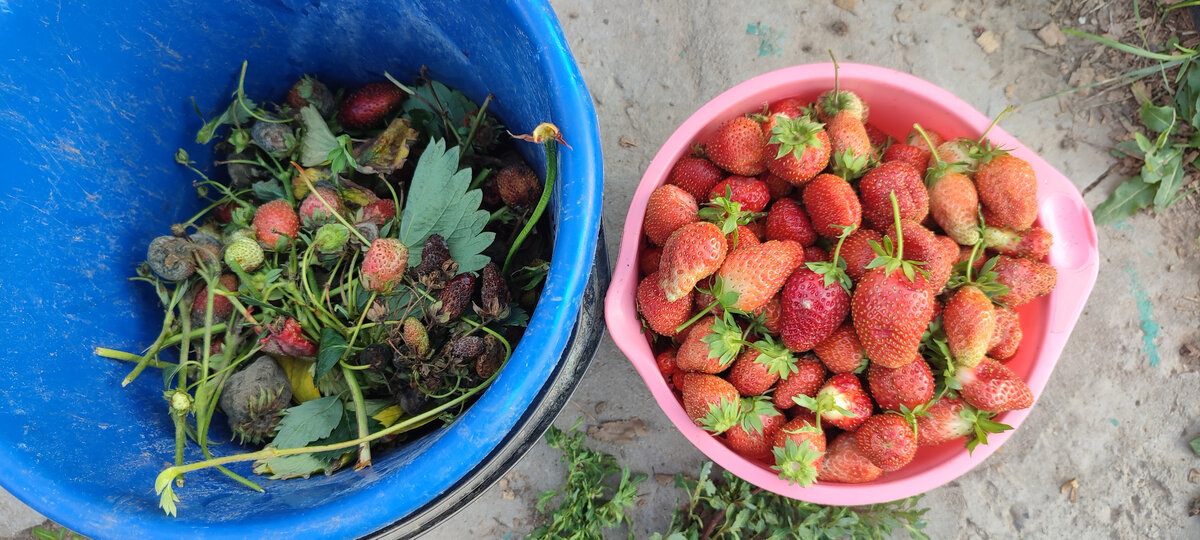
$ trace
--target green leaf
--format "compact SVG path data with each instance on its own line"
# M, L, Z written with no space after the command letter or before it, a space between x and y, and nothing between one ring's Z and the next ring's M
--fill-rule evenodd
M255 197L264 202L267 202L280 199L286 199L286 194L280 182L274 179L270 179L253 183L252 188Z
M1096 223L1101 224L1111 223L1129 217L1153 203L1156 191L1154 186L1143 181L1141 176L1135 176L1120 184L1107 199L1097 207L1093 213Z
M1175 122L1176 112L1171 106L1156 106L1147 99L1142 101L1139 111L1142 121L1146 127L1156 133L1162 133L1168 131L1173 127Z
M1200 456L1200 437L1198 437L1192 440L1191 440L1189 444L1193 452L1198 456Z
M215 136L217 130L222 126L229 124L239 124L249 121L249 115L234 100L222 113L215 118L206 122L198 132L195 139L197 143L204 144L208 144ZM246 104L251 107L254 107L253 101L245 99Z
M1159 173L1161 177L1154 199L1155 208L1165 209L1174 201L1174 197L1181 187L1183 178L1183 166L1182 161L1183 149L1175 145L1162 164Z
M413 120L414 127L423 132L431 139L444 139L453 136L448 129L447 123L454 127L463 126L462 120L472 116L479 106L460 92L451 89L436 80L417 87L415 93L402 104L403 111Z
M482 191L468 189L472 176L469 169L459 169L459 147L446 149L444 140L436 140L428 145L418 161L401 218L399 238L409 249L409 264L414 267L420 262L423 245L430 234L436 233L445 238L452 258L459 264L459 272L473 272L481 269L491 260L482 253L494 241L495 233L484 231L490 213L481 209Z
M312 167L328 161L330 153L340 147L337 139L330 130L327 124L315 107L310 104L300 109L301 121L305 128L300 145L300 164L305 167Z
M315 372L315 378L319 381L334 367L344 354L348 344L343 336L336 330L325 326L322 330Z
M259 474L269 474L271 479L307 478L313 474L324 471L330 464L326 461L312 454L311 453L282 456L267 459L255 463L254 471Z
M278 431L271 444L280 449L304 447L310 443L329 436L342 418L343 408L340 397L332 395L306 402L302 404L286 409L278 427Z

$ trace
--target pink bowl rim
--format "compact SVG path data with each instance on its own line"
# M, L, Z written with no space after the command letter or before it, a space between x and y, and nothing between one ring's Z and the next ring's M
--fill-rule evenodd
M761 465L741 457L690 421L658 370L649 346L642 335L634 300L638 280L637 253L647 198L664 181L671 168L701 130L711 123L748 111L733 111L750 96L800 81L828 79L827 86L832 87L833 63L799 65L772 71L745 81L720 94L693 113L664 143L642 177L627 214L618 257L606 299L606 317L609 333L643 379L663 411L688 440L714 462L747 481L778 494L815 503L837 505L863 505L897 500L926 492L962 476L1001 447L1033 410L1009 411L996 419L1013 426L1014 430L991 436L989 444L977 447L972 455L960 450L953 457L925 471L902 478L891 479L886 475L873 483L859 484L818 483L805 488L786 483ZM1058 286L1048 297L1049 324L1027 382L1036 397L1040 396L1096 281L1099 265L1098 241L1091 216L1078 189L1060 172L997 125L990 130L988 138L1034 166L1039 182L1039 222L1055 236L1056 244L1047 261L1059 270ZM912 75L887 68L865 64L839 63L840 80L892 87L930 97L970 126L970 132L953 135L979 136L992 121L968 103L940 87ZM1076 246L1070 253L1058 246Z

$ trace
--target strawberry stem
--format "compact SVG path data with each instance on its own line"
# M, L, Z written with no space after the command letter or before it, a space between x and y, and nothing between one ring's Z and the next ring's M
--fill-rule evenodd
M549 202L554 186L557 174L558 159L557 146L557 141L555 137L548 137L542 143L545 150L546 160L546 178L541 196L529 219L509 249L501 269L501 275L509 275L509 270L513 257L523 243L526 237L541 217ZM543 124L538 126L540 128L544 125L550 125L556 134L559 130L551 124Z
M997 115L981 135L977 141L980 145L983 143L991 129L997 125L998 125L999 121L1014 110L1013 105L1008 105Z
M903 246L904 248L903 238L898 200L894 191L889 191L889 197L893 211L895 229L897 238L895 258L899 260L903 261Z
M310 193L314 194L322 204L339 222L360 239L364 246L369 246L371 242L339 213L333 207L315 188L308 176L304 174L304 169L297 163L293 161L292 164L300 173L300 177L304 182ZM292 259L295 260L294 253Z

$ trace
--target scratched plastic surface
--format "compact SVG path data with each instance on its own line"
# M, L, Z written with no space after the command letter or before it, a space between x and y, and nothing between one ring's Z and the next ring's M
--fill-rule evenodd
M695 446L724 468L761 487L796 499L825 504L852 505L885 502L923 493L951 481L982 462L1011 436L1012 431L988 437L990 442L969 455L960 440L920 450L911 465L871 483L858 485L821 483L805 488L788 484L763 464L744 459L692 423L659 372L647 339L641 334L634 300L638 279L636 255L642 241L641 226L649 193L664 183L672 165L689 151L691 143L705 141L723 121L740 114L761 110L764 103L794 95L812 101L820 92L833 88L833 64L809 64L773 71L737 85L701 107L674 132L647 167L627 214L620 252L606 300L606 317L613 340L631 361L668 417ZM1098 270L1098 243L1091 216L1075 186L1057 170L998 126L988 134L992 141L1031 163L1037 176L1040 202L1038 223L1054 234L1054 247L1047 260L1058 269L1058 285L1051 294L1018 308L1024 337L1017 355L1006 364L1025 379L1036 397L1040 395L1095 282ZM840 86L858 93L870 106L869 121L890 135L904 137L916 122L947 137L965 136L976 138L987 128L991 120L965 102L937 86L907 74L880 67L857 64L840 64ZM1031 409L1002 413L996 419L1018 428Z
M594 257L602 197L601 154L593 106L551 8L544 2L368 2L364 1L194 2L131 0L119 3L0 2L0 162L4 163L0 195L0 292L0 484L36 510L78 532L93 537L355 537L403 518L469 476L478 462L509 441L506 436L547 382L568 341ZM173 456L173 432L166 417L162 379L150 369L126 390L118 385L131 366L91 355L95 345L138 351L156 336L162 313L146 284L129 282L150 240L201 208L191 184L193 176L172 161L176 148L186 148L199 163L211 163L212 153L192 140L200 123L191 100L210 117L229 100L242 60L249 60L248 95L260 99L279 99L296 76L314 72L338 87L381 78L385 70L404 80L427 64L432 76L480 101L490 92L497 97L491 107L513 133L529 133L538 122L555 121L573 148L564 151L551 216L555 231L554 260L540 306L512 361L490 390L455 424L406 447L377 457L372 468L297 481L265 482L266 495L245 490L216 472L189 473L176 519L157 510L154 477ZM527 158L541 169L541 150L527 144ZM237 452L235 444L217 446L218 456ZM249 477L249 465L232 467Z

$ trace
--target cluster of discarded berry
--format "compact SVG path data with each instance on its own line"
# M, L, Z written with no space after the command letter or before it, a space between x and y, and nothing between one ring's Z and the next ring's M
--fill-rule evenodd
M150 283L165 309L161 333L142 355L98 347L97 355L137 363L122 385L130 384L148 365L161 369L176 434L175 464L161 472L155 485L164 512L174 515L185 472L212 467L260 492L259 485L223 467L228 463L254 460L254 472L284 479L331 472L354 461L356 469L371 465L371 450L420 434L419 427L452 419L496 376L522 334L548 268L549 233L536 228L553 188L559 132L548 123L521 139L544 145L548 162L545 186L521 159L500 123L480 104L422 75L411 88L390 77L342 94L307 76L294 83L282 104L258 103L245 96L245 63L230 105L198 131L197 143L215 142L216 165L229 177L219 181L200 171L182 148L175 160L200 176L194 185L207 208L152 241L136 279ZM225 437L209 433L217 410L223 411L234 439L252 448L214 458L209 447ZM204 461L184 463L189 438L201 449Z

